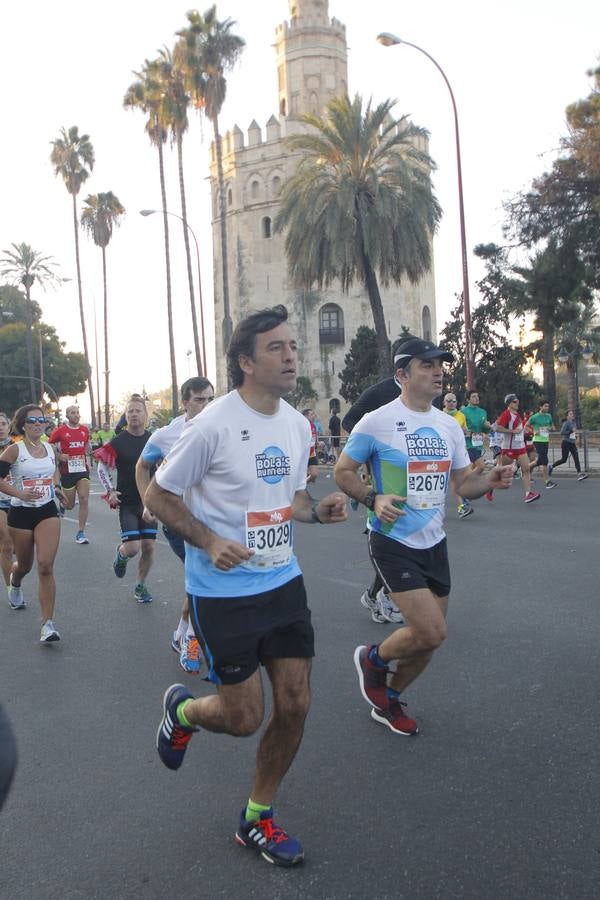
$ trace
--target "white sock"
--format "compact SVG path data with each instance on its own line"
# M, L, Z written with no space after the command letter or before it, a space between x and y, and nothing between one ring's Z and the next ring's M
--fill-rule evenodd
M191 622L187 622L186 638L193 638L195 637L195 633L192 625Z
M188 622L182 617L179 622L177 629L177 636L180 640L185 634L188 626Z

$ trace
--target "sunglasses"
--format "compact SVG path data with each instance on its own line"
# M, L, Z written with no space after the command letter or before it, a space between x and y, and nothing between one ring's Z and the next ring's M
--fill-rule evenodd
M47 421L46 417L42 416L27 416L24 421L25 423L30 424L45 424Z

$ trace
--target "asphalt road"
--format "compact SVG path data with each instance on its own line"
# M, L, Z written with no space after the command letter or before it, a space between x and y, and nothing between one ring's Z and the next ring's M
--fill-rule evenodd
M374 624L357 599L371 576L359 512L341 527L297 526L296 534L317 633L312 706L301 750L277 798L278 819L305 845L306 864L293 870L276 869L234 843L233 835L251 783L255 740L196 734L181 770L173 774L161 766L154 747L163 691L180 679L200 694L212 688L182 672L168 642L179 617L182 569L164 541L157 546L156 565L148 581L156 600L145 607L133 601L134 572L117 582L110 568L117 536L117 520L97 495L93 497L88 546L76 546L74 515L65 520L57 570L59 589L55 621L64 639L52 646L40 646L34 575L25 582L28 609L19 613L0 607L0 695L17 733L20 761L12 792L0 818L0 895L3 900L72 900L76 898L298 898L411 898L456 900L596 900L600 896L599 749L600 544L598 526L600 480L559 479L559 487L525 507L520 484L491 503L477 501L475 515L461 522L450 508L448 529L453 578L449 638L424 676L407 693L410 712L420 720L420 735L401 738L373 722L358 689L351 657L356 644L377 641L393 627ZM333 484L322 474L314 492L320 496Z

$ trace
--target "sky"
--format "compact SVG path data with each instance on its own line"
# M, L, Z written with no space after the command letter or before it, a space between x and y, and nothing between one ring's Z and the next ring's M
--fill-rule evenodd
M140 208L161 208L157 154L145 135L143 113L123 110L122 99L137 69L163 45L173 47L175 31L185 26L190 3L131 0L93 4L72 0L3 4L0 38L0 82L3 86L3 135L0 152L0 251L22 241L57 261L61 278L72 278L56 291L34 291L46 322L56 327L68 350L82 350L75 268L71 198L49 163L51 144L61 128L75 125L90 136L97 157L93 173L82 189L79 206L88 194L113 190L127 211L108 248L110 366L113 403L132 391L164 389L170 383L161 216L140 217ZM585 0L509 0L481 3L464 0L401 4L394 0L370 0L368 7L353 0L329 0L329 14L346 24L350 91L378 100L397 98L396 115L406 114L431 132L430 152L437 165L433 183L445 215L434 242L438 332L449 317L462 283L453 115L448 91L439 72L427 58L411 47L382 47L374 40L380 31L390 31L428 51L444 70L455 94L460 131L471 304L479 302L475 282L483 272L470 250L478 243L502 242L503 202L551 165L565 130L565 106L591 92L591 81L586 73L600 57L600 4ZM219 18L231 17L247 46L236 68L228 77L228 95L221 117L223 133L237 122L244 132L254 118L263 127L278 105L274 44L275 26L289 17L288 0L218 0ZM212 313L212 255L208 171L211 128L194 112L184 146L189 221L200 246L209 376L214 373L214 331ZM179 382L194 373L187 351L193 348L183 239L179 222L171 218L176 358ZM99 353L103 356L101 251L81 233L81 255L88 341L93 364L96 308ZM167 151L167 208L180 212L175 151ZM89 404L81 394L82 410L86 416Z

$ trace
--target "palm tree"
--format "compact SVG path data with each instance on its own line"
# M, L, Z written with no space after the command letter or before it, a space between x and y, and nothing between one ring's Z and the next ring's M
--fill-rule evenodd
M184 86L184 79L181 70L174 66L171 52L166 47L159 51L160 75L164 89L163 105L172 141L177 145L178 167L184 242L186 254L187 268L197 373L203 376L204 372L200 346L194 292L194 285L188 227L183 162L183 136L188 127L187 109L191 100ZM202 308L201 275L198 270L199 286L199 304Z
M245 45L245 41L231 30L236 23L229 18L223 21L218 21L215 4L202 15L196 9L187 13L189 26L176 33L181 40L176 44L174 55L176 63L184 73L186 88L190 93L195 106L203 111L213 126L217 163L222 269L223 307L223 352L227 350L233 329L230 311L225 191L222 154L222 146L218 118L225 100L227 85L225 73L233 68Z
M107 294L106 249L112 236L113 228L119 225L121 216L125 213L125 209L115 195L111 191L87 196L81 216L81 225L92 237L95 244L101 248L102 256L103 282L104 344L105 354L105 420L110 422L109 376L110 372L109 367L108 317Z
M428 132L408 122L406 117L394 121L390 115L394 102L388 99L372 110L370 101L363 112L363 99L357 94L352 102L347 96L335 98L329 103L324 117L308 115L302 118L310 128L309 133L293 135L285 141L290 149L300 151L303 155L295 174L287 180L281 194L281 207L275 221L275 231L286 231L285 248L290 275L307 288L315 282L320 289L339 279L344 292L358 279L364 284L368 294L376 332L381 376L389 373L389 344L378 279L386 286L391 282L398 285L404 275L414 284L431 268L431 239L441 216L441 209L432 191L430 176L433 163L429 156L417 148L416 141L425 137Z
M507 290L509 311L519 314L532 313L534 317L533 328L542 334L539 351L543 367L543 383L545 396L553 409L556 403L555 349L558 330L574 322L581 315L581 309L591 304L591 296L587 283L587 269L579 258L577 247L570 244L560 244L552 238L546 247L532 255L528 266L514 266L511 270L518 278L508 278L503 289Z
M31 298L31 288L36 278L42 287L50 284L57 284L60 280L54 270L56 265L51 256L45 256L25 243L16 244L12 243L12 250L4 250L4 256L0 261L0 273L12 284L20 284L24 286L27 300L26 307L26 349L31 402L38 402L39 390L35 385L33 350L33 326L36 315L36 310Z
M164 167L163 147L167 139L168 118L165 114L165 103L163 87L160 75L160 64L158 60L151 61L145 60L141 72L135 72L137 80L131 84L126 93L123 102L125 108L142 110L148 116L145 128L152 145L156 147L158 155L165 249L168 329L171 376L171 390L172 412L176 416L179 405L173 327L171 281L169 235Z
M87 380L90 399L92 427L95 427L96 412L90 361L88 349L83 301L79 246L79 228L77 212L77 195L93 169L95 159L93 147L88 135L79 135L77 125L67 129L61 128L59 137L52 142L51 162L55 170L55 175L62 177L68 192L72 196L77 278L81 324L85 359L88 369Z

